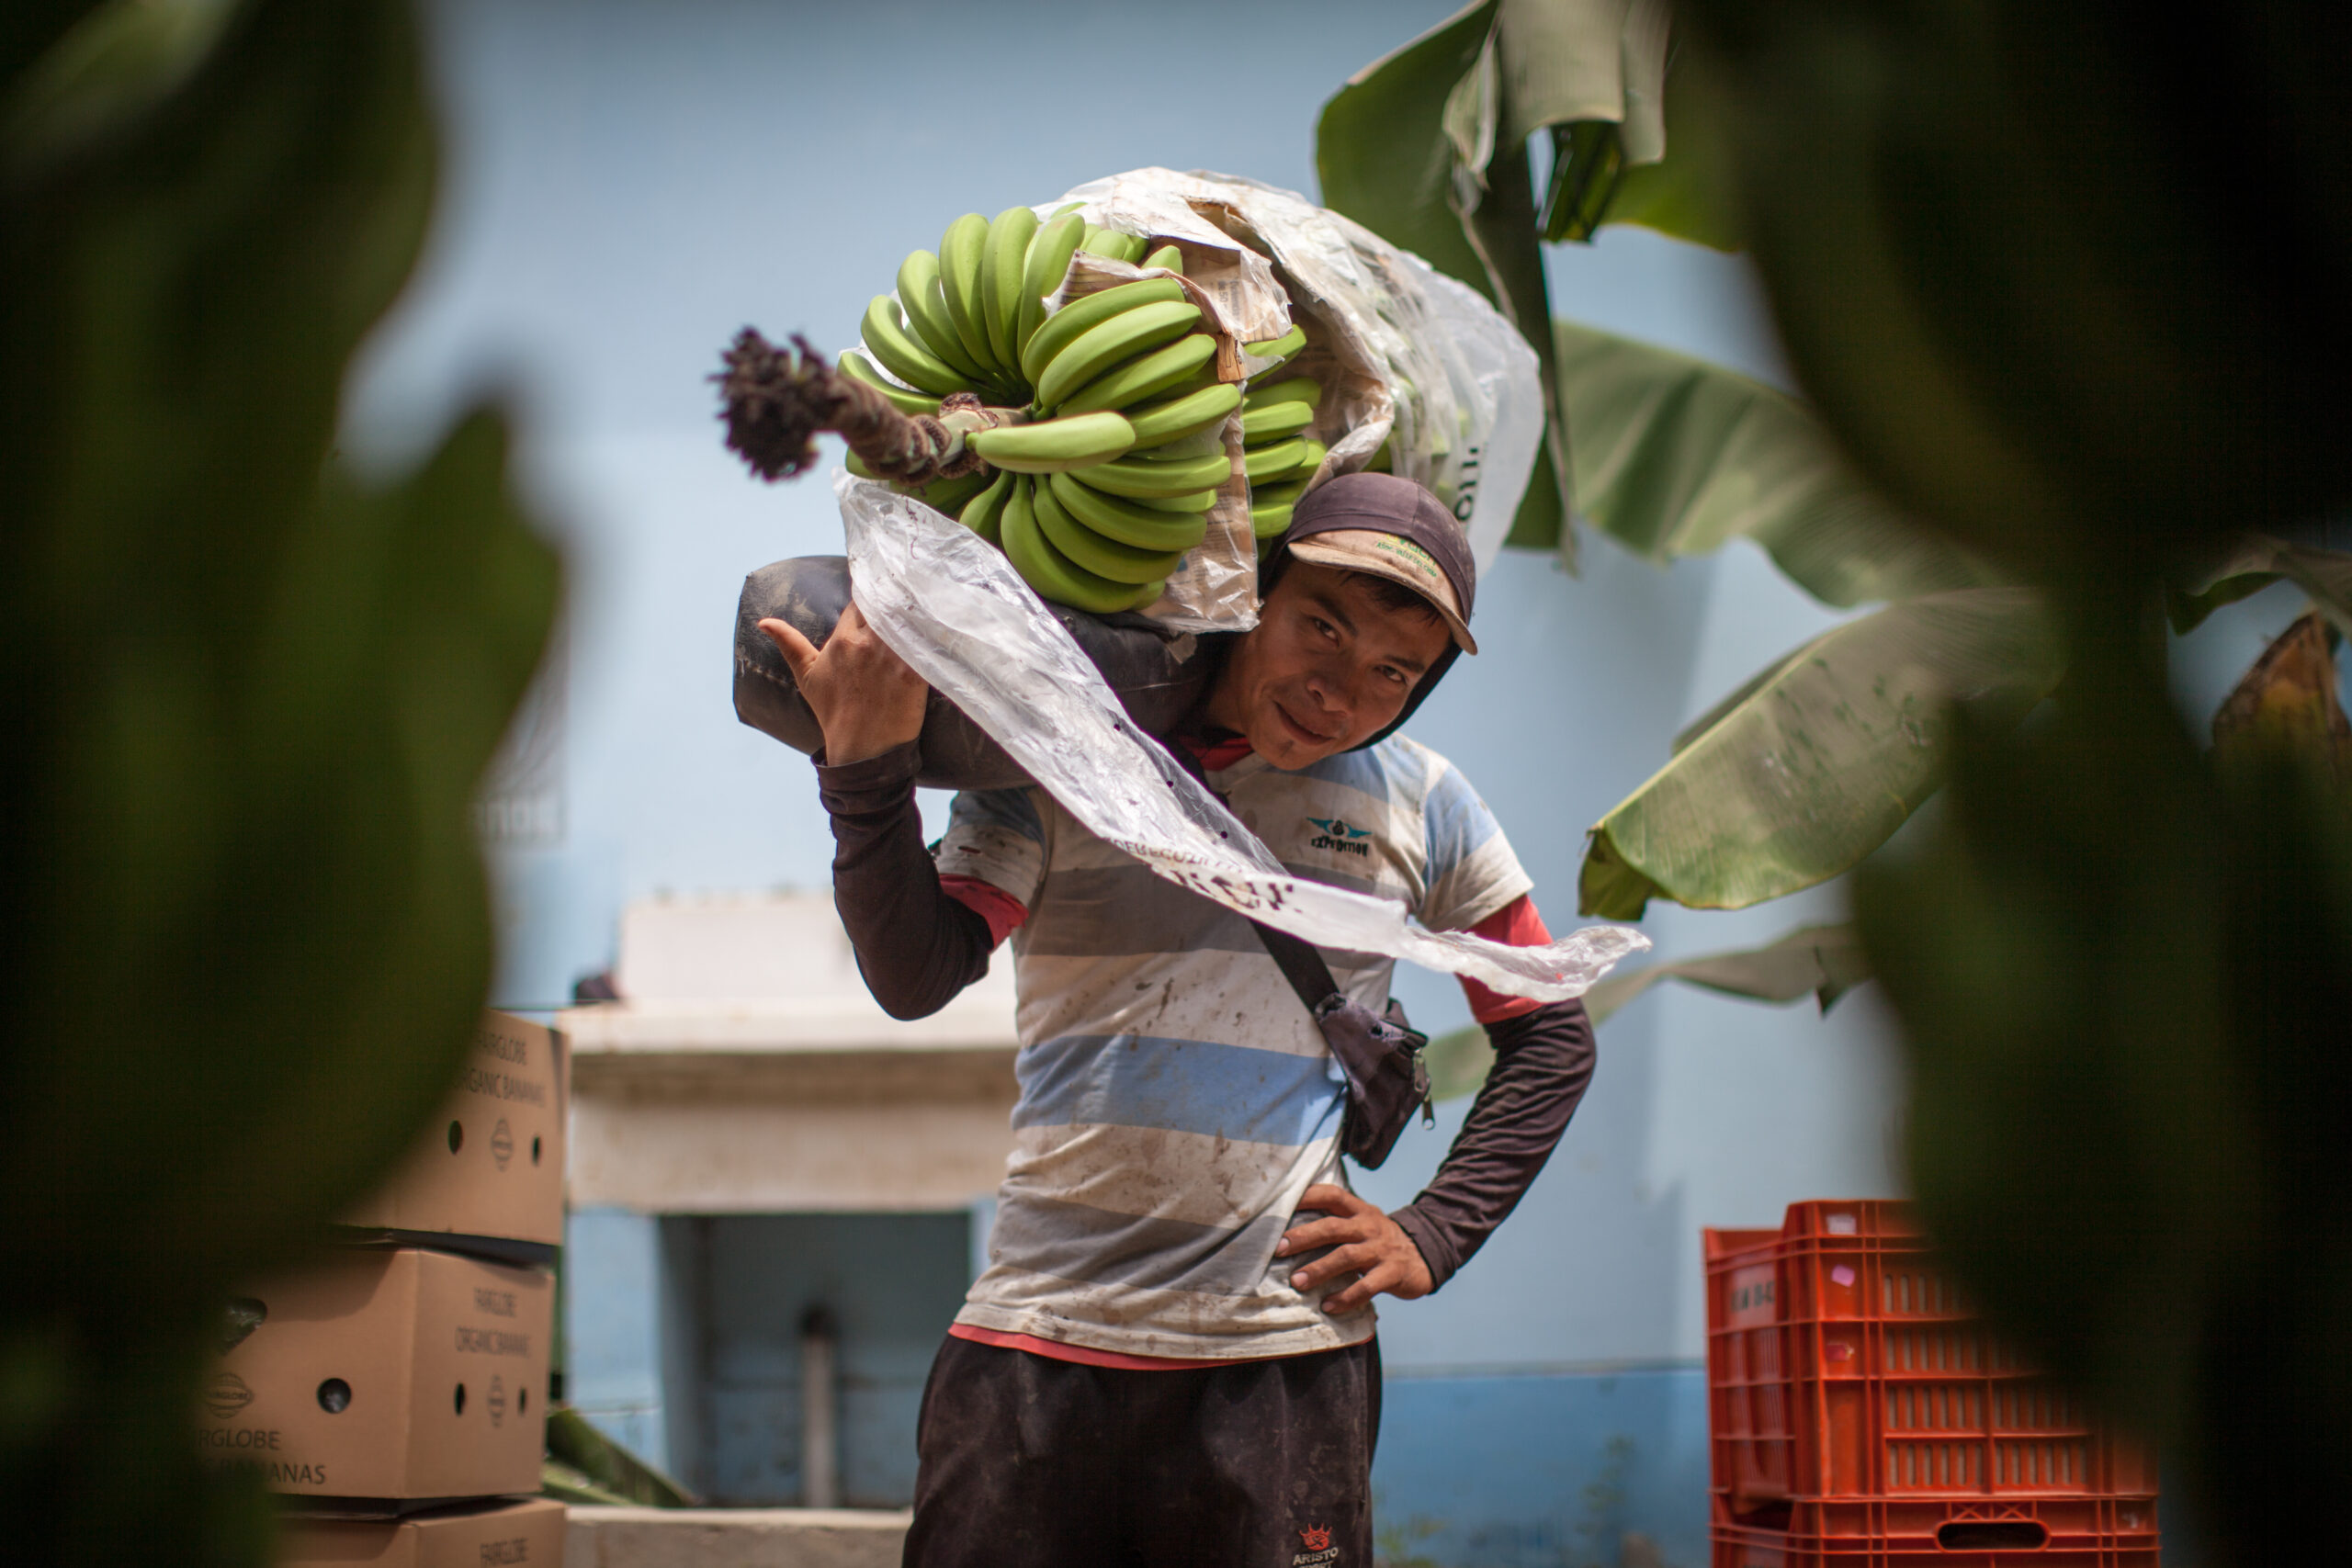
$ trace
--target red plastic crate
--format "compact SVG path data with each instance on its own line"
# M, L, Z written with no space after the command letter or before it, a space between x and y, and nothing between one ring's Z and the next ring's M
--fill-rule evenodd
M2043 1498L2007 1501L1798 1500L1778 1510L1789 1528L1778 1530L1733 1520L1718 1498L1713 1535L1713 1568L1925 1568L1931 1562L1946 1568L2157 1568L2160 1552L2153 1496Z
M1813 1201L1791 1205L1782 1229L1705 1231L1712 1472L1714 1490L1737 1517L1795 1498L2154 1496L2154 1474L2137 1449L2099 1430L2070 1395L2025 1367L1984 1332L1935 1269L1907 1204L1881 1201Z

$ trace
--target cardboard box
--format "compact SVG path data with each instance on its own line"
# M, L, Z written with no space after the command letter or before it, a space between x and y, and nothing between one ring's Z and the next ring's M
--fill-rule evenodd
M553 1297L551 1274L422 1249L341 1249L303 1272L275 1281L239 1302L239 1320L253 1326L219 1361L203 1392L200 1439L209 1457L260 1463L276 1490L306 1495L379 1499L452 1498L537 1492L540 1483Z
M553 1247L561 1245L568 1073L562 1036L552 1031L495 1011L483 1016L463 1078L422 1140L382 1188L341 1218L345 1224L390 1234L399 1241L466 1249L464 1237L496 1238Z
M534 1499L520 1503L423 1516L393 1521L354 1521L291 1517L284 1523L278 1568L560 1568L567 1528L567 1508L553 1499Z

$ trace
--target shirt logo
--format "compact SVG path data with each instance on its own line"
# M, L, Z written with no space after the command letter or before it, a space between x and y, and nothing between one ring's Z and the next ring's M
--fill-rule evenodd
M1335 1568L1340 1554L1330 1543L1331 1530L1329 1526L1312 1526L1296 1530L1306 1551L1294 1554L1292 1561L1293 1568Z
M1328 850L1368 859L1370 830L1353 827L1340 818L1307 818L1307 822L1319 830L1317 836L1309 840L1308 849Z

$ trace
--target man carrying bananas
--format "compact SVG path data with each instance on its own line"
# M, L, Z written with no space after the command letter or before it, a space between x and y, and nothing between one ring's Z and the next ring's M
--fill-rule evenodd
M905 1562L926 1568L1143 1562L1178 1568L1372 1568L1369 1475L1381 1400L1373 1297L1419 1298L1444 1284L1511 1211L1560 1138L1593 1070L1592 1035L1580 1002L1540 1004L1463 982L1498 1059L1437 1176L1411 1204L1387 1214L1350 1191L1340 1153L1359 1149L1366 1098L1333 1020L1385 1005L1391 961L1273 936L1113 850L1036 787L959 794L942 842L925 850L913 790L926 687L851 607L820 651L783 621L763 621L824 730L819 786L836 834L835 897L870 989L895 1017L925 1016L987 971L992 949L1012 939L1019 999L1019 1105L989 1258L936 1360L922 1404L917 1502ZM1340 476L1306 497L1262 567L1261 624L1234 641L1188 726L1170 739L1293 874L1405 901L1423 923L1522 945L1548 941L1525 874L1487 808L1452 764L1396 731L1472 640L1473 566L1461 527L1428 491L1388 474Z

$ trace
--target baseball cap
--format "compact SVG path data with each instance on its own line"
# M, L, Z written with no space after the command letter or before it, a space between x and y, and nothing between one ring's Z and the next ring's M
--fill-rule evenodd
M1464 529L1428 490L1410 480L1386 474L1359 473L1336 477L1300 501L1283 539L1290 557L1319 566L1384 578L1416 592L1439 614L1461 651L1476 655L1478 649L1468 628L1476 577Z

